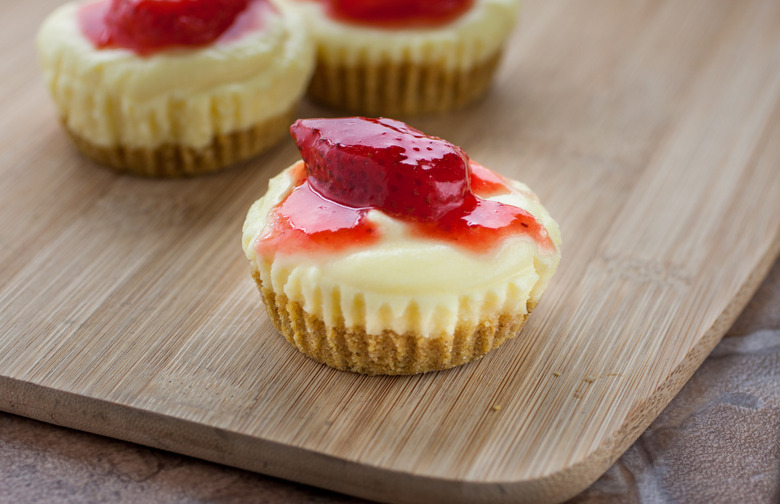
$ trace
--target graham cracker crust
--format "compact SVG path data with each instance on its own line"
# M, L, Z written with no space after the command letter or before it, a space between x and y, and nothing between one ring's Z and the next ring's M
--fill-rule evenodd
M379 334L367 334L364 328L327 327L323 320L304 311L300 304L263 287L258 270L253 267L252 273L264 300L267 311L274 325L290 344L309 357L336 369L370 375L408 375L446 369L476 360L516 336L527 319L528 314L516 315L503 314L482 322L475 327L458 327L454 334L427 337L415 332L397 333L388 329Z
M380 116L413 115L442 112L461 108L482 96L489 86L501 57L501 50L466 70L451 69L435 64L400 63L386 62L376 63L366 62L355 66L331 64L319 58L307 95L313 100L327 106L365 115Z
M248 129L214 136L210 144L200 149L178 144L165 144L152 148L139 148L120 145L107 147L96 144L69 129L65 120L61 121L77 149L86 156L117 172L157 178L176 178L192 176L215 172L259 154L275 145L288 134L288 129L295 117L297 105L282 113Z

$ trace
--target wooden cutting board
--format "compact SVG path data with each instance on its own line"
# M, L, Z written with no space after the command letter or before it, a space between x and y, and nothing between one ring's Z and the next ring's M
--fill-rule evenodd
M561 225L564 241L562 266L520 336L481 361L449 371L409 377L366 377L335 371L306 359L281 339L265 316L240 245L241 226L248 206L265 191L267 179L298 158L292 140L259 158L222 174L192 180L158 181L115 175L76 155L58 125L35 63L33 40L36 27L58 1L4 3L0 101L0 410L387 502L495 502L556 501L574 495L600 475L661 411L715 345L752 294L780 248L780 3L774 0L529 1L492 90L486 100L461 112L410 121L415 127L461 144L476 161L531 184ZM300 116L325 115L326 111L304 104Z

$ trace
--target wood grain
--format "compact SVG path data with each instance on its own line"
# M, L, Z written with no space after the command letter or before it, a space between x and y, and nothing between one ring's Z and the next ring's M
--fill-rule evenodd
M39 23L58 1L24 2L8 1L1 39L0 131L0 409L48 421L374 499L392 502L510 502L562 500L579 492L605 470L665 406L718 341L754 291L780 249L780 3L773 0L529 1L490 94L476 106L445 116L411 120L414 126L462 145L475 160L531 185L560 223L564 237L563 262L548 291L519 337L479 362L444 372L408 377L364 377L328 369L299 355L274 331L263 311L240 246L240 229L249 204L264 192L268 178L298 158L291 141L263 156L220 175L191 180L155 181L115 175L78 156L57 124L35 64L33 37ZM328 115L327 111L305 104L300 116Z

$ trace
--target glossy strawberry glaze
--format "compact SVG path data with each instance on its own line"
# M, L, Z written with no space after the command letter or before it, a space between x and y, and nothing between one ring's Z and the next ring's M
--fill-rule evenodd
M483 198L507 193L511 191L509 181L504 177L473 161L469 161L471 171L470 180L470 187L473 192Z
M97 49L110 48L130 49L138 55L147 56L172 47L200 47L219 41L235 40L247 32L261 28L262 11L272 8L266 0L99 0L81 6L78 13L78 21L83 34Z
M376 226L365 218L369 208L357 208L341 205L321 195L313 189L306 175L306 166L300 162L291 175L294 180L294 188L280 204L273 208L268 220L271 224L255 246L259 256L272 257L277 250L288 254L299 253L338 252L356 246L369 246L381 237Z
M341 21L383 28L401 28L434 27L444 25L459 17L472 7L474 0L441 0L435 1L419 0L323 0L329 16Z
M411 235L447 242L475 253L486 253L493 249L506 237L521 234L529 236L542 248L554 248L546 230L534 216L523 209L484 198L516 191L505 178L476 163L463 159L464 169L459 169L453 155L460 160L462 150L435 137L428 137L410 127L410 134L398 134L396 121L387 121L397 147L413 153L420 141L434 140L449 145L449 151L441 145L434 160L426 159L422 163L426 169L404 173L403 180L408 184L406 193L397 192L386 201L387 187L394 183L391 169L385 174L369 163L382 164L383 157L388 156L387 166L398 168L397 149L379 146L372 153L361 144L356 166L365 166L368 174L380 173L379 177L366 179L366 173L357 172L348 162L355 151L350 151L351 131L345 135L342 121L355 118L342 119L297 121L292 130L306 163L297 164L292 174L293 188L287 196L272 209L266 230L256 243L256 252L263 257L271 257L278 252L289 254L305 252L338 252L349 248L370 246L381 238L381 232L367 217L370 210L377 209L408 224ZM444 202L445 210L438 213L431 202L436 183L426 186L424 180L432 170L424 163L447 160L438 170L462 175L464 189L457 199L457 205L450 200ZM335 189L313 175L313 167L336 159L337 163L330 164L330 176L336 180ZM350 200L350 191L345 189L345 180L356 177L360 180L351 187L357 190L357 200ZM366 129L370 132L378 120L362 120L372 122ZM336 134L329 138L327 129L332 126ZM322 136L311 135L312 129L319 129ZM376 193L384 194L383 198L371 198ZM445 186L450 187L454 181L446 179ZM368 186L376 191L365 191Z

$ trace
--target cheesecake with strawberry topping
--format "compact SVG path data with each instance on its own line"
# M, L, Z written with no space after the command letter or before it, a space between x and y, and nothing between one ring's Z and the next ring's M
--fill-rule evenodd
M444 112L462 107L484 95L492 80L506 42L516 21L520 0L450 0L437 2L413 0L296 0L295 4L303 13L317 44L317 66L308 91L309 97L324 105L364 115L401 116Z
M270 181L267 193L250 208L243 229L243 247L272 321L288 341L309 357L339 369L368 374L410 374L449 368L478 358L515 336L540 298L559 262L560 233L557 225L528 186L504 177L471 160L462 149L440 138L429 136L397 120L356 118L298 120L290 129L303 158Z
M314 47L298 13L279 0L94 0L64 4L49 15L38 32L38 47L45 80L54 99L61 122L80 151L115 170L149 176L183 176L215 171L265 151L284 137L313 70Z

